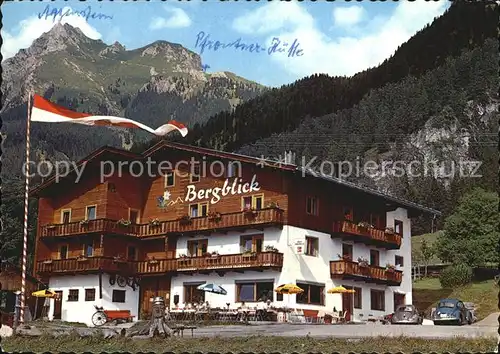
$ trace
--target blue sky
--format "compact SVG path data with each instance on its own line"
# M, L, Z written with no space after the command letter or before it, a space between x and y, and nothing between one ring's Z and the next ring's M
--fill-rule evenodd
M200 54L200 48L195 48L197 35L201 31L210 34L210 38L227 44L241 38L241 43L257 44L268 49L273 38L278 37L282 43L292 43L296 38L302 51L301 56L289 57L284 52L271 54L242 51L231 47L215 51L207 49L201 54L202 62L210 66L208 72L229 71L246 78L270 86L280 86L315 73L326 73L332 75L352 75L367 68L375 66L394 53L397 47L446 10L449 6L449 1L429 2L419 0L412 2L289 2L223 2L212 0L204 2L200 0L139 3L135 2L91 2L70 1L3 3L2 56L11 58L19 49L28 47L34 40L53 26L53 19L37 18L48 4L51 8L71 7L73 11L83 11L90 5L91 11L114 17L110 19L104 18L87 19L75 15L65 17L61 20L80 28L89 37L102 40L109 44L118 41L129 49L139 48L159 39L177 43Z

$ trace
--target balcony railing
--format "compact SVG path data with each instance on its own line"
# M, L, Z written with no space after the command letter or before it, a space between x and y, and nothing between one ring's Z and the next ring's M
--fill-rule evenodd
M257 252L259 253L247 254L242 254L222 255L207 257L195 257L177 258L177 271L194 271L205 270L230 269L259 268L272 267L281 268L283 265L283 254L275 252Z
M358 241L379 246L388 249L396 249L400 248L402 239L401 235L393 233L389 233L379 229L373 228L364 228L359 226L355 223L350 221L343 221L339 222L334 222L333 227L333 233L348 237Z
M332 278L349 279L358 280L393 286L399 285L402 280L402 272L397 270L388 270L385 268L369 265L365 267L360 265L356 262L344 260L330 261L330 270Z
M276 208L267 208L259 210L252 214L241 211L231 213L221 214L216 218L212 218L207 216L192 218L188 220L178 220L162 221L156 226L152 226L147 224L138 226L138 237L145 237L163 235L169 233L183 233L196 232L206 230L214 231L248 227L251 226L282 225L284 221L283 216L283 210Z
M97 256L99 257L76 258L52 260L38 261L36 267L37 273L42 274L67 273L82 273L102 271L107 272L130 274L135 272L135 267L131 262L123 261L118 261L111 257L105 257Z
M263 252L247 255L243 254L221 255L209 257L192 257L172 259L165 259L142 261L121 261L117 262L114 258L108 257L90 257L84 260L78 259L50 260L37 262L37 272L41 274L60 273L82 273L102 270L108 272L116 273L139 274L145 275L180 271L184 272L206 270L240 269L249 268L255 269L262 268L281 268L283 264L283 254L275 252Z
M82 224L81 221L74 222L63 224L59 224L45 225L40 228L40 233L41 237L48 237L67 236L92 233L113 233L124 234L134 236L136 235L138 225L129 225L127 226L119 224L116 220L104 219L94 219Z
M175 258L170 259L162 259L146 261L139 261L135 263L135 269L136 273L140 274L144 274L153 273L151 274L166 273L176 271L177 267L177 262Z
M40 234L43 237L53 237L103 232L101 233L114 233L140 237L147 237L165 235L168 233L182 233L197 232L205 230L224 230L249 227L253 226L282 225L284 221L284 213L282 209L276 208L267 208L259 210L252 214L243 211L223 214L216 218L204 217L196 217L185 221L181 220L174 220L160 221L157 225L141 224L121 225L116 220L102 219L90 220L85 224L81 226L80 221L64 224L46 225L41 227Z

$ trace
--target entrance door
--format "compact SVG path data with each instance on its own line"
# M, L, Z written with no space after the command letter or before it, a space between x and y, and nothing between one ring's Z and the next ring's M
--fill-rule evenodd
M394 293L394 311L396 311L396 308L401 305L404 305L405 303L405 294L402 294Z
M63 292L61 291L55 291L54 304L54 309L53 318L56 319L61 320L62 310L62 300Z
M342 296L342 311L347 311L347 313L346 318L345 316L346 321L350 321L352 317L353 311L353 294L345 293L343 293Z

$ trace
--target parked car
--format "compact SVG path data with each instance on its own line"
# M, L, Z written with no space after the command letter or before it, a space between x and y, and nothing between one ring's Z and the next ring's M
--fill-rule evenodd
M423 316L414 305L399 305L391 318L391 324L416 324L420 325L423 321Z
M436 309L432 314L431 317L435 325L448 324L457 324L455 325L471 324L473 321L473 317L470 311L466 307L463 302L457 299L443 299L438 302Z

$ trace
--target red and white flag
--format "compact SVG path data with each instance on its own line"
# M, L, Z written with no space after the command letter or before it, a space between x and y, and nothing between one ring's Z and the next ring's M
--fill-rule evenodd
M188 133L187 127L177 121L172 120L156 129L155 130L143 124L127 118L111 116L99 116L72 111L64 107L55 104L47 100L40 96L35 94L31 115L31 121L53 123L61 123L65 122L96 126L110 126L126 128L140 128L158 136L163 136L175 130L179 131L184 138Z

